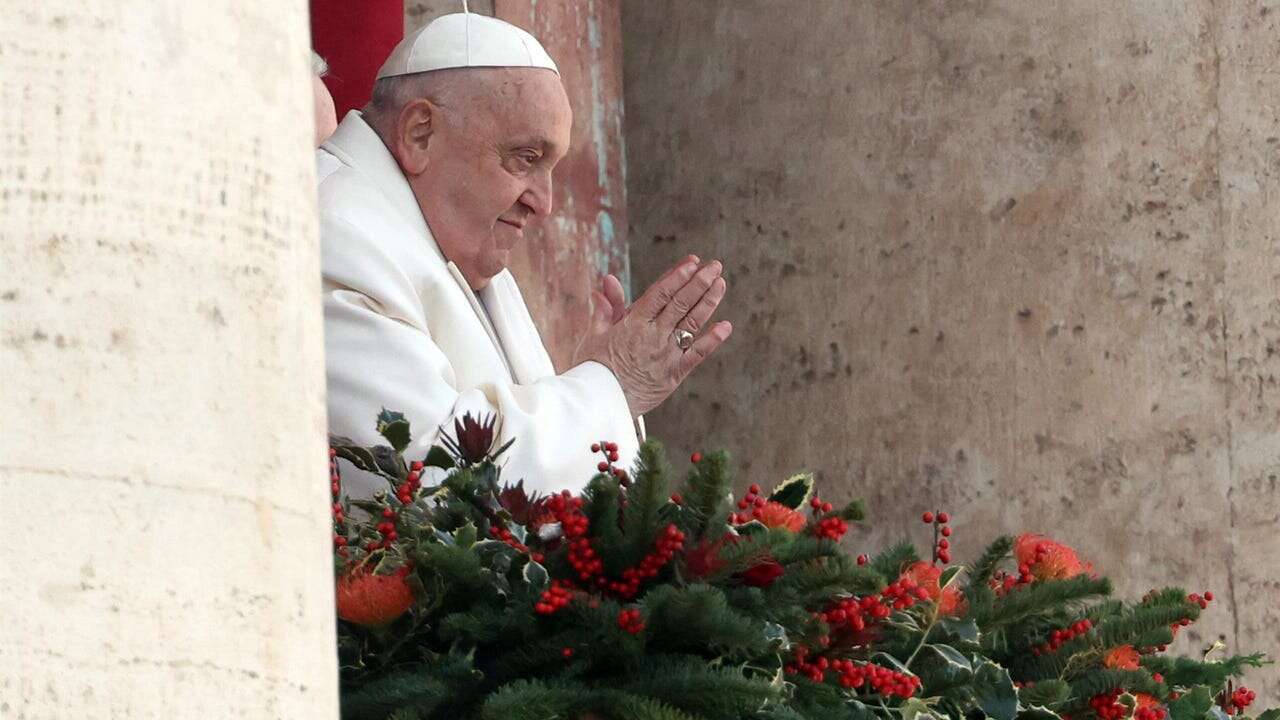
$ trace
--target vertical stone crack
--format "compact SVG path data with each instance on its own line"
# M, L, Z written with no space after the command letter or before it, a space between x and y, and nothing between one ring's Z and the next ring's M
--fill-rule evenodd
M1232 618L1232 650L1240 653L1240 630L1238 601L1235 578L1236 548L1238 543L1236 506L1234 498L1235 482L1235 454L1233 419L1232 415L1234 382L1231 372L1229 345L1228 307L1229 297L1227 290L1229 275L1224 271L1222 284L1219 288L1222 354L1222 369L1224 385L1224 413L1226 425L1227 491L1229 534L1226 562L1229 604ZM1217 210L1215 220L1215 230L1221 245L1221 255L1225 266L1228 250L1228 240L1226 230L1225 184L1223 180L1223 147L1221 131L1223 106L1221 94L1221 30L1220 5L1215 2L1210 4L1210 36L1213 54L1213 78L1212 93L1214 122L1211 131L1214 154L1214 175L1217 186Z

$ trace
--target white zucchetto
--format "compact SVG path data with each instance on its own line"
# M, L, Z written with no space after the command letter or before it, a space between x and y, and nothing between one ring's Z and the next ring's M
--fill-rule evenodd
M464 12L441 16L418 31L404 38L395 48L378 72L377 79L451 68L478 67L520 67L543 68L559 73L556 65L537 39L523 29L493 17Z

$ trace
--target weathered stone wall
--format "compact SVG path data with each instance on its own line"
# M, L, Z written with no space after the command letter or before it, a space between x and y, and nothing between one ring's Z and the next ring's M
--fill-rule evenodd
M1222 638L1232 651L1280 650L1276 476L1280 471L1278 254L1280 145L1277 13L1265 2L895 2L719 3L631 0L623 5L632 265L639 288L687 251L725 259L730 290L724 315L736 323L733 340L648 422L681 456L698 446L730 448L745 471L739 482L767 482L801 467L817 470L832 501L866 496L876 520L849 542L874 546L908 534L927 547L920 511L942 507L956 514L959 557L970 558L996 534L1034 529L1074 543L1131 596L1163 582L1213 590L1224 600L1180 646L1188 650ZM1274 702L1280 676L1270 669L1259 684Z
M0 718L337 718L337 692L324 426L323 382L306 3L291 0L58 2L0 4L0 290L0 504L4 509L5 558L0 566Z

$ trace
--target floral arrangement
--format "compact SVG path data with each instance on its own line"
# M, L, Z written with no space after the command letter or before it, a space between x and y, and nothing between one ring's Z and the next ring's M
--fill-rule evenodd
M928 720L1206 720L1248 715L1255 694L1233 684L1246 668L1263 664L1262 656L1179 658L1164 653L1173 636L1212 604L1214 595L1168 588L1131 603L1109 598L1112 586L1066 545L1032 534L997 540L972 565L952 565L952 521L947 512L923 513L935 541L924 559L908 543L861 555L843 550L840 540L865 513L858 501L838 508L816 496L812 477L799 474L766 491L757 484L735 499L725 454L693 455L687 476L673 493L663 450L656 442L644 445L634 469L619 468L616 446L604 440L591 447L602 459L585 491L538 496L502 482L492 422L465 417L422 460L405 461L411 428L402 415L384 410L377 425L388 445L368 448L333 437L331 459L343 718L623 719ZM340 460L386 479L387 490L370 501L342 500Z

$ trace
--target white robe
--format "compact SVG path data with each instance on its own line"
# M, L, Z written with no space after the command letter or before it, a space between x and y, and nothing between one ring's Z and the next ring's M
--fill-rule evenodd
M421 459L444 425L452 436L452 420L468 411L475 415L498 413L498 443L516 440L504 456L503 480L544 492L582 488L602 458L591 453L590 444L606 439L619 444L619 467L630 468L638 446L635 426L621 388L611 369L588 361L557 375L512 275L504 269L477 295L442 254L396 161L358 112L350 112L317 154L321 230L329 431L364 444L386 444L375 431L375 418L382 407L406 414L415 440L405 455L407 460ZM350 471L343 476L345 494L366 498L387 485L372 475Z

